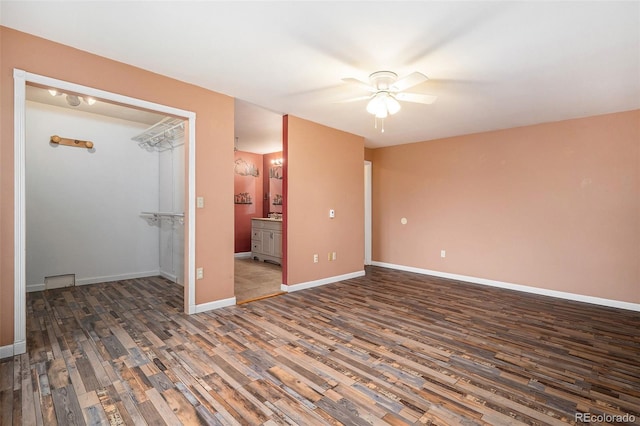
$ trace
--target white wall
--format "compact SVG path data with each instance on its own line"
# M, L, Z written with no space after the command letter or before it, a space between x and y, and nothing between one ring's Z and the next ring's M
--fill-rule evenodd
M146 129L147 125L27 101L26 124L26 288L32 291L43 289L44 276L76 274L76 284L86 284L142 276L157 275L159 271L159 227L150 225L140 216L140 212L158 210L159 154L141 149L131 138ZM95 142L94 150L63 146L51 146L49 140L52 135Z

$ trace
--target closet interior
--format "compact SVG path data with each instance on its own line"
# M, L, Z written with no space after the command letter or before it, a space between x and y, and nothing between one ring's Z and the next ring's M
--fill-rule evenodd
M145 217L149 223L158 227L159 233L159 273L163 276L184 286L184 205L185 175L184 166L185 120L179 118L167 117L132 138L142 148L150 152L155 152L158 156L159 172L158 211L141 211L141 216Z
M27 292L59 287L97 283L160 275L184 286L185 225L184 220L185 192L185 151L186 120L93 100L89 103L82 95L60 93L50 88L27 86L25 137L26 272ZM53 136L72 143L56 143ZM78 97L82 102L68 102Z

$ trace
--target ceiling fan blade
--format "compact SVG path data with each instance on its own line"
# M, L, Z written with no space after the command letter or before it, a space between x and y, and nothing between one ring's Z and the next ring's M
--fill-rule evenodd
M337 103L346 103L353 102L370 99L373 95L364 95L366 96L362 96L335 101Z
M428 80L428 77L423 74L419 72L414 72L398 80L391 85L391 90L396 91L403 91L409 88L419 84Z
M360 87L371 92L375 92L376 88L367 83L357 79L353 78L345 78L341 81L359 86Z
M394 95L398 101L402 101L418 103L425 104L431 104L437 100L437 96L433 95L422 94L410 93L398 93Z

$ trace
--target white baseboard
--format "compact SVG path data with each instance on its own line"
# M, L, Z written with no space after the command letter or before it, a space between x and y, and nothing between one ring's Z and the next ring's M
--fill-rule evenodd
M251 252L239 252L241 253L236 253L234 254L234 258L243 259L247 258L251 258Z
M326 278L318 280L301 283L297 284L289 285L281 284L281 291L292 292L306 289L328 284L363 276L364 276L366 271L362 270L351 273Z
M0 346L0 359L8 358L13 356L14 354L14 345L7 345L5 346Z
M614 300L578 294L559 291L516 284L469 276L455 274L425 269L401 265L387 263L374 261L371 265L421 274L434 276L501 288L535 294L575 301L617 308L635 311L640 311L640 304Z
M13 356L22 354L26 352L26 340L21 340L23 341L18 341L11 345L1 346L0 349L0 359L8 358Z
M27 284L26 287L26 291L27 293L31 292L44 291L45 289L45 284L43 283L39 284Z
M176 275L165 272L161 270L159 271L159 275L171 281L176 282L177 280L177 279Z
M167 276L158 270L150 271L124 274L94 277L76 279L75 283L76 286L93 284L106 282L110 282L131 279L148 277L162 275ZM45 284L26 284L26 292L42 291L46 289ZM175 282L175 275L172 278L166 277Z
M132 273L114 275L93 277L76 279L76 285L84 285L100 283L132 279L156 276L160 275L160 270L151 270L153 271L148 271Z
M234 297L196 305L189 307L189 314L200 313L222 308L235 305L236 303L236 297Z

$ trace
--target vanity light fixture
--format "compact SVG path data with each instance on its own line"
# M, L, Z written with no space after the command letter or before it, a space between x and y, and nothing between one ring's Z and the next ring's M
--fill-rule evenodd
M276 158L278 159L273 159L271 160L271 164L275 166L282 166L283 164L283 159L281 158Z

